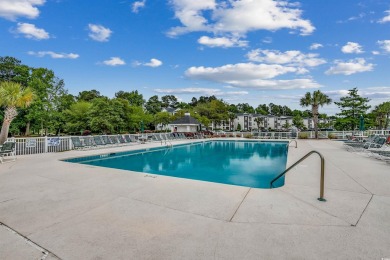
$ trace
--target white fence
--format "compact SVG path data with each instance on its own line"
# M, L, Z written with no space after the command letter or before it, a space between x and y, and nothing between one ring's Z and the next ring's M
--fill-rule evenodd
M16 141L16 155L22 155L37 154L67 151L73 149L73 144L72 144L70 136L56 137L48 137L38 137L16 138L9 138L9 141ZM319 131L319 138L328 138L330 134L331 134L338 139L345 139L349 136L356 134L352 131ZM224 133L214 133L214 136L223 137L236 137L243 138L249 136L257 137L259 133L249 132L228 132ZM270 134L269 138L271 139L276 138L280 139L291 138L291 132L269 132ZM390 130L369 130L363 132L363 136L367 136L375 134L380 135L390 135ZM309 131L300 133L307 133L309 138L314 138L315 136L314 131ZM159 133L151 134L143 134L143 136L148 136L151 140L153 135L157 135ZM134 137L140 137L141 135L135 133ZM360 131L360 135L362 134Z

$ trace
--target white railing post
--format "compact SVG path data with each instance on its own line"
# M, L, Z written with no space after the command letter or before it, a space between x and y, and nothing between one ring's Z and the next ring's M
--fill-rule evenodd
M48 140L47 136L45 136L44 141L44 153L48 153Z

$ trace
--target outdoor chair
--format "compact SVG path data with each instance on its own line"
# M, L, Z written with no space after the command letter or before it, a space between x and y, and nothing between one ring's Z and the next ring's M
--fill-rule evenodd
M76 136L72 137L71 138L71 142L72 140L73 147L75 150L82 149L86 148L86 146L83 142L82 144L80 137Z
M104 135L102 137L101 135L102 141L103 139L104 144L109 145L113 145L112 141L110 140L108 136Z
M10 161L15 161L16 159L16 154L15 147L16 143L14 142L5 142L0 148L0 162L3 163L4 163L4 157L12 157L12 160Z
M132 141L129 135L124 135L124 138L127 143L132 143Z
M132 142L137 143L138 141L138 137L134 136L135 135L130 135L129 138L130 138Z
M376 136L372 136L372 138L366 140L366 142L358 142L356 141L344 142L343 146L348 150L364 149L362 148L367 147L374 143L376 143L381 137L378 135L374 135Z
M119 141L120 144L127 144L127 143L123 136L122 135L118 135L118 137L117 137Z
M89 137L84 137L84 143L86 148L92 148L96 146L96 144L95 144L93 139L90 135Z
M95 143L97 147L101 147L106 145L102 140L101 136L93 136L94 143Z
M376 135L371 135L366 139L357 139L357 138L350 140L344 141L344 144L348 145L351 144L353 145L357 143L368 142L372 142L375 136L378 136Z
M375 157L375 158L389 162L390 162L390 150L381 150L375 151L377 150L371 150L370 153L371 151L371 156Z
M119 145L120 144L117 137L115 136L110 136L108 137L112 144L115 145Z
M155 134L154 136L153 134L154 141L158 142L162 142L162 140L160 136L158 135L160 134Z
M363 152L373 148L376 149L382 148L385 144L386 142L386 138L382 136L376 136L371 140L373 141L361 143L358 142L355 144L350 143L344 146L348 149L347 150L354 152Z
M383 148L386 144L386 138L384 137L379 137L375 142L369 143L366 142L363 147L365 149L372 149L372 148L376 149Z

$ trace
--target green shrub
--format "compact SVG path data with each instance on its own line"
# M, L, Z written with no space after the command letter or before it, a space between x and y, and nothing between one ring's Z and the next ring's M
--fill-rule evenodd
M308 139L309 135L309 133L304 132L300 132L302 133L299 133L298 138L301 139Z

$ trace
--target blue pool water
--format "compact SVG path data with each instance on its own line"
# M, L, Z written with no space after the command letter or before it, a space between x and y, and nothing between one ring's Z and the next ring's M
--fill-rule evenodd
M211 141L174 146L172 148L160 147L151 149L107 154L102 155L69 159L65 161L104 167L147 173L213 182L260 188L269 188L271 180L286 169L288 142L265 142L243 141ZM278 187L284 185L284 178L280 178L274 187Z

